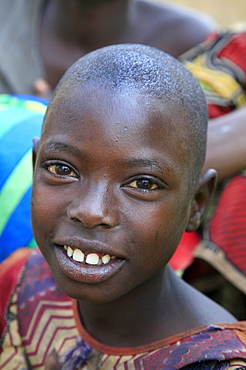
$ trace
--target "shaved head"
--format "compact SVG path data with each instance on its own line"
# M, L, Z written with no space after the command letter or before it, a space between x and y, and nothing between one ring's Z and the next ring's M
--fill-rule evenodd
M84 56L71 66L60 81L57 87L49 107L48 113L52 106L52 102L58 98L69 99L75 90L78 91L91 84L96 88L105 89L115 94L128 91L130 97L132 92L136 92L141 95L146 95L160 102L164 102L166 106L175 104L180 113L180 120L175 121L169 129L176 130L184 135L183 144L189 154L191 184L196 185L205 159L208 115L207 114L207 107L204 95L197 81L189 71L184 67L182 63L169 55L155 48L144 45L132 44L122 44L105 47L92 52Z

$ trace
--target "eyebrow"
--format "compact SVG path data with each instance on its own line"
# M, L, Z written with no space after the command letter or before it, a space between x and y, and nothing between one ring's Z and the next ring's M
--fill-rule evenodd
M160 165L160 163L164 165L165 167L168 171L173 169L173 166L169 163L165 161L164 164L163 161L155 159L143 158L130 158L128 159L122 159L116 162L118 163L118 164L123 166L124 167L148 167L154 170L156 170L162 173L164 172L164 170L163 166Z
M173 166L167 161L163 162L163 160L159 160L154 158L150 159L151 158L129 158L125 159L123 158L118 160L117 161L117 165L124 167L138 167L147 168L147 167L160 172L162 173L165 171L164 168L169 171L168 172L173 170ZM74 155L79 156L84 158L86 157L85 153L81 152L78 148L72 145L61 142L55 142L51 141L45 144L44 145L44 150L56 151L61 152L65 151ZM163 165L162 167L160 164L161 162Z
M83 155L80 150L76 147L72 145L61 142L56 142L50 141L52 142L45 143L44 146L44 150L56 151L61 152L65 151L73 154L78 156L82 156Z

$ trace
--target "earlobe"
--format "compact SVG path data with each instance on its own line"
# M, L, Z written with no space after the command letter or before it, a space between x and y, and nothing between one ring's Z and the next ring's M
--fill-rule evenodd
M32 158L33 170L35 167L35 165L38 151L39 147L40 139L38 137L34 137L33 139L33 143Z
M200 225L202 220L202 216L201 212L197 209L192 214L189 220L189 222L186 229L187 232L190 232L194 231L198 229ZM196 206L196 202L194 201L195 206Z
M204 216L206 213L213 196L217 183L217 172L213 169L209 169L202 175L200 179L198 188L194 197L190 215L189 222L186 229L187 232L191 232L195 230L200 226Z

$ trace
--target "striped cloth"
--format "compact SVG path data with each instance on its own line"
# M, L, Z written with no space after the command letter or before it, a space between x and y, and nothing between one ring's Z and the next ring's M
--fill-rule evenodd
M0 261L4 259L17 248L25 246L33 247L35 244L32 233L30 218L30 204L32 177L32 139L36 136L40 136L42 124L47 105L47 101L40 99L23 95L22 96L6 95L0 95L0 166L1 170L0 183Z

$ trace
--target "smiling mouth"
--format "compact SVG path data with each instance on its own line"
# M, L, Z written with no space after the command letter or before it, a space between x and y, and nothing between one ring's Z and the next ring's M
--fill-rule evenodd
M65 275L71 279L83 283L95 284L102 283L111 278L122 270L126 262L124 258L108 254L106 251L106 246L100 242L87 240L79 240L75 245L79 243L80 248L67 244L59 243L61 244L56 244L55 252L58 264Z
M112 260L117 258L115 256L111 256L108 254L104 254L95 252L91 253L82 252L79 248L74 248L68 245L64 245L64 250L65 250L68 257L73 259L74 261L89 265L105 265L107 264Z

